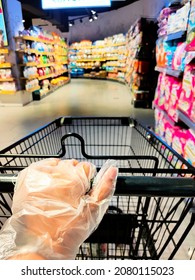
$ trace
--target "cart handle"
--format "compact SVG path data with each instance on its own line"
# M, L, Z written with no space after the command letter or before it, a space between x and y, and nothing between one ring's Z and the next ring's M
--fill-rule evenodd
M153 156L143 156L135 155L131 156L129 155L125 156L121 156L113 155L115 156L105 155L100 155L102 156L97 155L91 156L93 155L88 155L85 150L85 142L83 138L83 137L76 133L68 133L61 138L62 152L59 157L63 157L66 153L65 140L70 137L74 137L78 139L80 141L81 145L81 152L83 156L87 159L107 159L124 160L128 160L132 159L141 160L152 160L156 163L154 165L154 169L155 171L158 167L158 165L159 161L157 157Z
M168 178L160 177L156 177L150 176L152 177L136 176L118 176L117 180L116 187L115 195L125 195L129 196L131 195L135 196L156 197L180 197L184 198L195 197L195 180L192 178L185 178L179 177L181 178L166 177ZM18 177L16 176L5 174L0 174L0 193L14 193L14 186Z

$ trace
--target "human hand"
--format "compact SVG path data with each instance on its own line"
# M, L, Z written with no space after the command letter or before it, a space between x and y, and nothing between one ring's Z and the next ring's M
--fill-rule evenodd
M72 160L47 159L32 164L20 173L17 182L14 196L12 209L13 215L8 220L4 226L0 234L0 259L74 259L78 251L79 247L96 228L101 220L108 207L110 199L114 193L117 174L117 170L113 161L108 161L103 167L94 180L93 188L90 191L90 183L96 172L96 168L93 164L86 162L80 162Z

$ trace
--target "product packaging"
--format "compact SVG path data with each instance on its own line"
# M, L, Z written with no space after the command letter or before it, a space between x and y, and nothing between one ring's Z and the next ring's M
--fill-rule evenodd
M187 138L186 143L184 147L184 157L189 163L195 167L195 135L194 131L190 130L188 130L187 134Z
M194 123L195 121L195 64L190 64L192 65L187 65L185 68L184 75L182 83L182 89L178 104L178 108L184 112Z

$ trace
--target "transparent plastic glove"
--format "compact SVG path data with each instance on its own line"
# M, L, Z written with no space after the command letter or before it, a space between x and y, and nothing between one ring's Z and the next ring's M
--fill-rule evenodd
M0 259L74 259L78 251L79 247L97 227L106 211L115 189L115 185L117 174L117 169L115 166L115 161L107 161L94 179L93 187L90 191L90 183L96 172L95 166L90 163L72 160L47 159L32 164L19 173L16 185L13 200L12 211L13 215L7 220L0 233Z

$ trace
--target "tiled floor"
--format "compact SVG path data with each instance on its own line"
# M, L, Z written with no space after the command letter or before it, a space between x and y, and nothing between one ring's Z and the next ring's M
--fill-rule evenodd
M39 101L35 101L23 107L0 107L0 149L4 148L19 139L43 125L61 116L130 116L136 119L145 125L154 126L153 110L149 109L136 109L132 107L130 94L126 86L115 82L107 81L86 80L78 79L72 79L72 82L61 88ZM176 256L176 259L189 259L188 248L192 245L192 251L195 246L195 231L194 227L192 232L182 246L179 252Z

